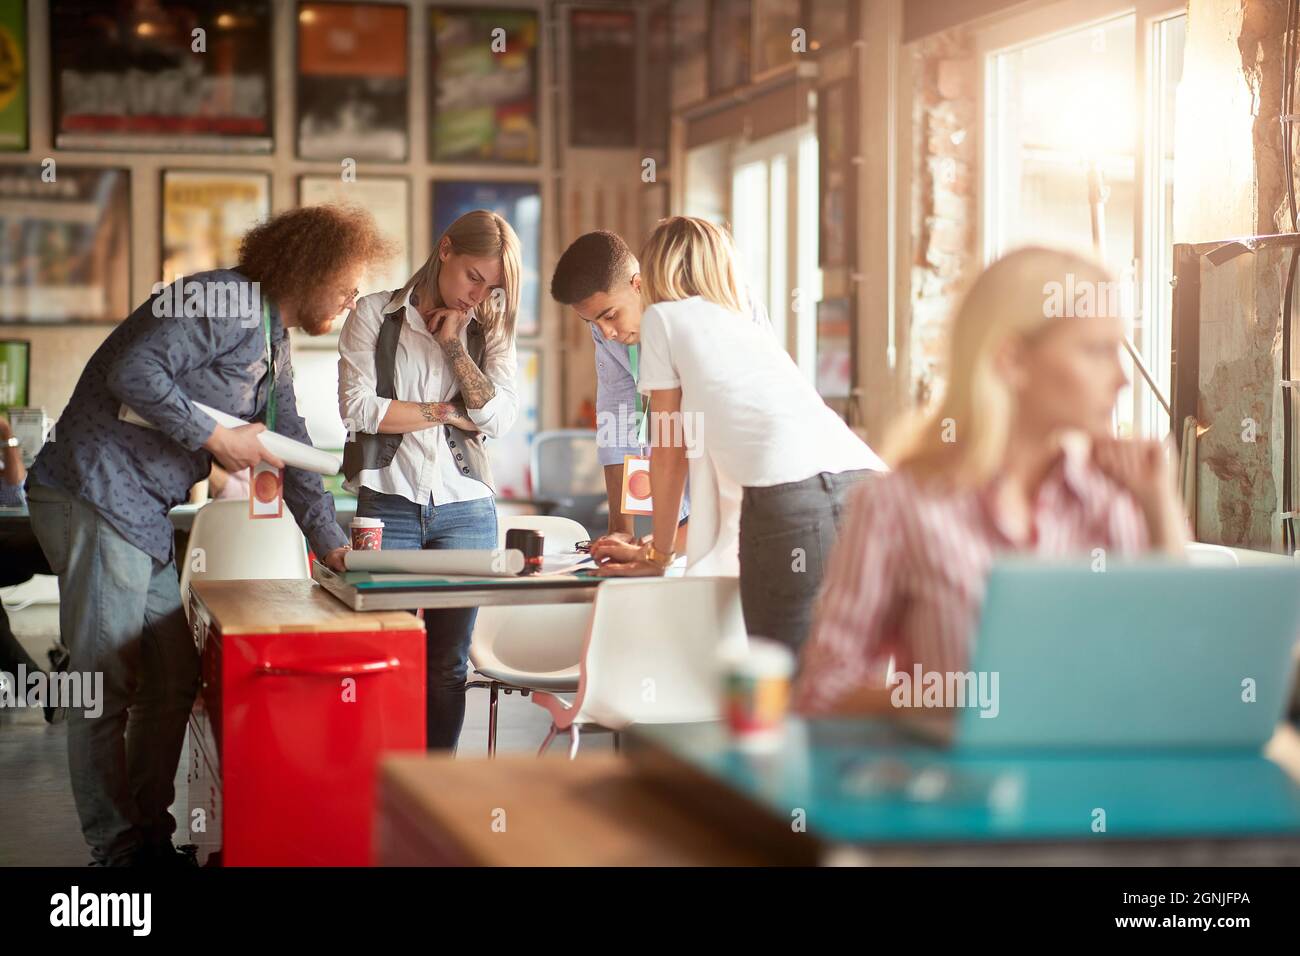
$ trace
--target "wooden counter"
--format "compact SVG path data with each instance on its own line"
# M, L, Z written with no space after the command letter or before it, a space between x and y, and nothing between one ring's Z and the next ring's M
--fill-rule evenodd
M711 825L708 820L646 784L623 758L615 754L589 753L574 761L525 755L500 756L493 760L443 757L389 757L381 766L375 862L393 866L463 865L566 866L732 866L812 863L812 846L806 859L777 859Z

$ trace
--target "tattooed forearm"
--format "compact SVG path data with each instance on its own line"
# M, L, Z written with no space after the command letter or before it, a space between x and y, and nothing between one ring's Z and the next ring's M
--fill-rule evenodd
M472 409L480 409L496 395L495 386L473 361L457 339L440 343L446 358L459 384L462 398L466 407Z
M417 403L417 407L425 421L434 424L449 424L466 431L477 431L478 427L467 415L465 404L460 400L436 403L428 402Z

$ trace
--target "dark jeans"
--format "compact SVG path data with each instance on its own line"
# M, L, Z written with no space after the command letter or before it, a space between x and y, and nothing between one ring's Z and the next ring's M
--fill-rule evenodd
M437 506L427 502L421 506L399 495L384 494L362 487L359 494L356 515L383 520L382 545L384 549L492 549L497 547L497 515L492 497ZM432 750L455 750L464 718L469 646L478 608L424 610L427 639L427 673L426 706L427 747Z
M745 624L749 635L777 640L798 653L811 628L815 602L836 538L850 488L874 473L862 470L835 474L822 473L802 481L766 487L747 487L743 490L739 535L740 587Z
M92 718L80 707L68 707L68 747L72 789L83 831L95 859L106 864L129 862L140 851L169 845L177 824L169 811L187 720L199 685L199 658L182 610L175 562L161 563L120 536L89 503L58 490L31 484L28 497L32 523L53 572L59 576L61 635L70 652L70 671L103 674L102 712Z
M8 587L26 582L35 574L50 574L51 570L33 531L29 527L13 531L0 532L0 587ZM28 673L43 669L27 653L13 634L7 614L0 603L0 669L14 675L19 664L25 665Z

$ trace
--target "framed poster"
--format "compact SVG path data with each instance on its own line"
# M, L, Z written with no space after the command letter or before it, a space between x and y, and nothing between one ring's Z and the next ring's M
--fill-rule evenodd
M540 285L539 258L541 239L541 200L538 184L526 182L495 182L435 181L432 190L432 249L436 249L438 239L449 225L461 215L476 209L487 209L497 213L509 222L521 241L522 277L519 313L516 324L517 335L525 338L539 334Z
M272 147L271 14L269 0L50 0L52 125L55 148L267 153Z
M440 8L430 9L429 157L433 163L480 162L537 164L540 160L538 77L538 18L536 10Z
M18 407L28 407L29 400L31 343L27 341L0 339L0 410Z
M162 225L161 262L162 281L169 285L178 277L221 268L232 268L237 262L240 242L247 230L270 215L270 174L216 170L191 170L169 169L162 171L161 204Z
M856 141L857 127L851 110L852 94L850 79L818 88L817 119L819 150L819 265L823 268L836 268L850 265L853 255L853 186L856 168L853 163L852 144Z
M569 144L575 147L630 148L637 146L637 13L631 10L578 9L569 12L570 74L569 81Z
M834 298L823 300L817 304L816 321L816 389L824 399L846 399L850 397L853 381L853 347L852 304L849 298Z
M411 223L410 182L405 176L366 176L351 182L343 182L338 175L303 174L298 180L298 202L301 207L329 203L349 203L362 206L373 214L383 234L399 244L400 253L383 268L365 276L361 288L362 295L381 290L389 291L403 287L414 271L411 259Z
M713 0L709 5L708 35L709 39L709 95L728 91L749 82L751 70L751 57L752 25L751 0Z
M0 0L0 151L26 151L29 140L28 113L28 75L25 13L25 0Z
M42 164L0 166L0 322L78 323L119 322L130 312L130 175L128 169L54 164L52 160Z
M408 158L409 35L407 6L392 4L315 2L299 4L297 56L297 152L301 159L334 160L350 157L359 160L402 162Z
M485 441L498 497L503 499L531 497L530 461L532 441L540 427L541 375L540 349L521 347L517 351L518 362L516 383L519 400L519 412L514 426L502 437Z
M754 53L754 77L757 78L795 63L801 54L795 51L795 29L804 29L804 51L808 52L808 22L804 15L803 0L754 0L754 29L756 39Z

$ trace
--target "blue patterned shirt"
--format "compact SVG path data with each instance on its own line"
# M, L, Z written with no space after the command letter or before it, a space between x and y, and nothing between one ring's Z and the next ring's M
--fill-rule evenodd
M219 270L186 277L183 298L175 284L153 294L105 340L86 366L69 403L30 470L31 481L59 489L89 503L128 541L162 563L171 559L174 538L168 510L186 500L191 486L209 475L213 456L202 448L216 426L211 417L190 404L195 400L250 422L264 419L269 390L266 338L254 283L235 270ZM336 520L334 504L317 474L287 467L284 480L284 499L318 556L348 543ZM275 431L309 444L307 429L296 409L289 344L276 307L270 308L277 409ZM156 430L118 420L123 403L156 426Z

